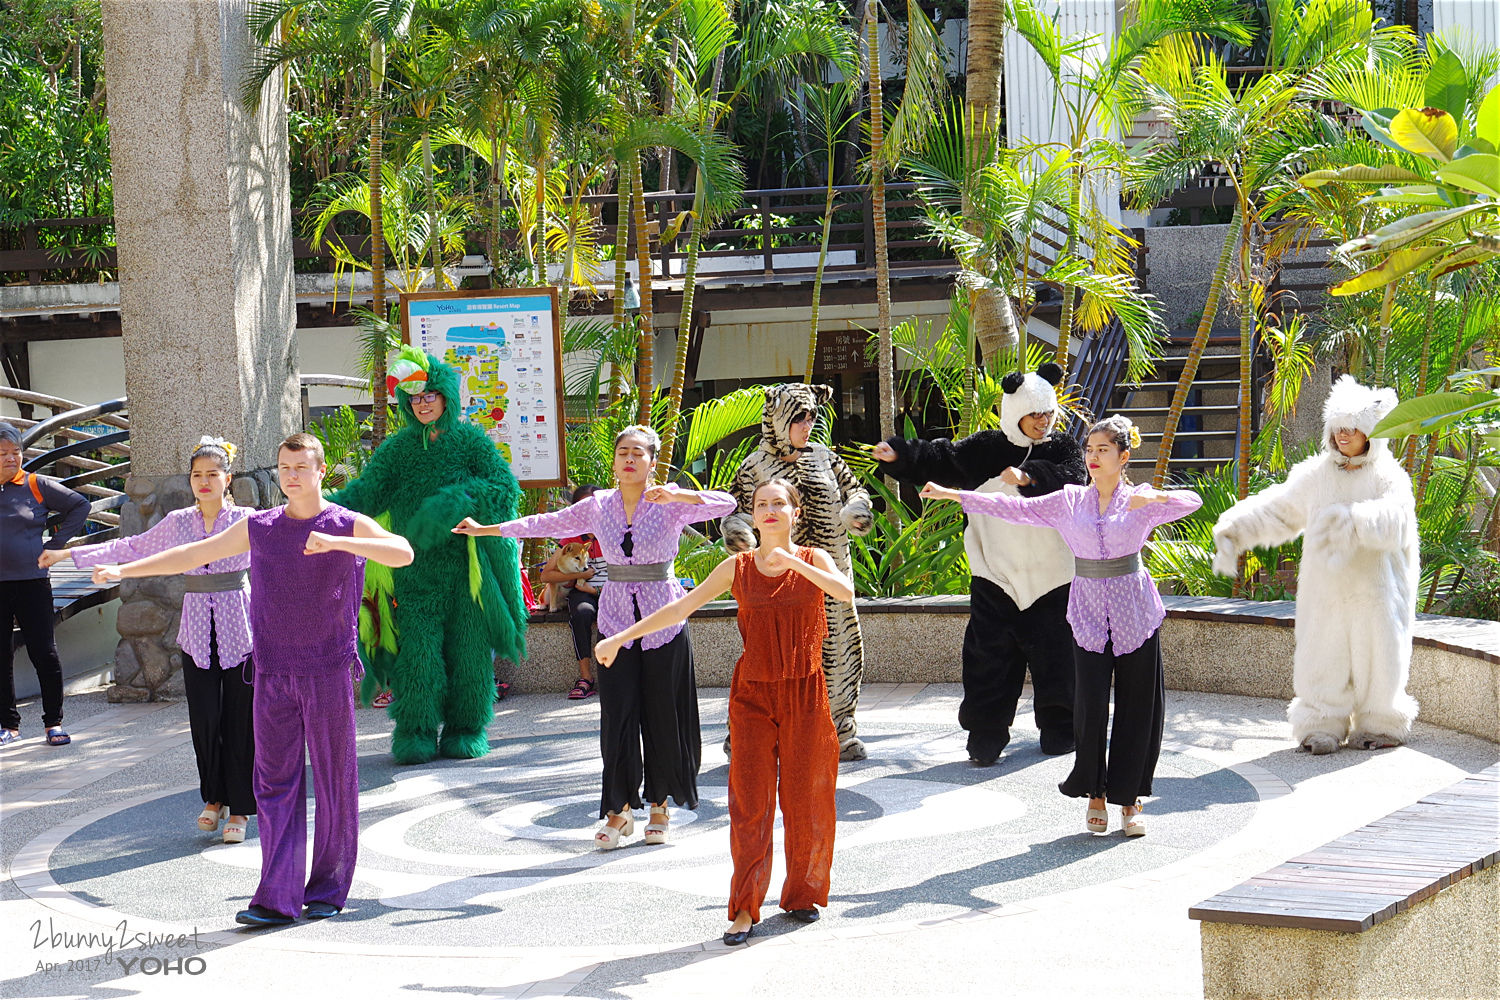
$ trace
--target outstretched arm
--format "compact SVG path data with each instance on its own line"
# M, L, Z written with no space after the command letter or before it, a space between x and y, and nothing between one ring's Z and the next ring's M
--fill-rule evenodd
M559 511L536 514L497 524L481 524L467 517L451 530L455 533L469 535L497 535L502 537L521 538L544 537L549 538L564 537L597 531L598 501L591 496Z
M917 484L932 482L956 489L974 489L1001 473L1015 460L1018 450L998 431L982 431L957 441L941 438L931 440L891 438L874 448L873 456L882 463L881 472L906 483Z
M224 531L200 541L177 546L139 560L119 565L99 565L94 568L93 579L98 584L116 582L120 579L179 574L220 559L229 558L249 551L249 518L236 522Z
M873 513L868 491L840 456L831 452L830 457L831 468L838 483L840 495L844 501L840 514L841 521L845 530L852 534L860 536L867 535L873 525Z
M603 667L609 667L624 644L654 632L680 623L719 594L731 588L734 576L735 557L731 556L720 562L698 587L622 631L602 639L596 646L595 658Z
M815 584L827 594L840 602L850 603L854 600L855 592L848 578L841 573L827 552L819 548L810 548L813 563L806 562L783 549L774 549L766 559L767 568L776 571L789 569L801 575Z
M1297 476L1296 469L1287 482L1272 486L1237 503L1220 516L1213 530L1215 549L1213 569L1222 575L1233 576L1237 573L1239 556L1249 549L1279 545L1294 539L1307 527L1307 510L1298 485L1305 484L1305 478Z
M1014 496L1002 493L983 493L965 490L954 490L929 482L918 495L926 499L959 501L966 513L977 513L995 517L1014 523L1051 527L1056 527L1070 515L1071 509L1066 493L1060 491L1033 498Z
M352 536L332 535L320 532L310 532L304 551L305 556L332 551L342 551L395 568L407 566L413 561L413 550L406 539L383 528L372 519L357 513Z
M43 554L43 565L50 565L70 555L76 568L85 569L101 564L128 562L145 558L170 548L183 536L180 519L174 510L142 533L95 544L83 545L60 551L47 550Z

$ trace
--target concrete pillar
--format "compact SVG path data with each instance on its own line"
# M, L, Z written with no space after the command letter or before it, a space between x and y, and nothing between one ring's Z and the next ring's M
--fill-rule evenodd
M237 501L267 507L280 498L269 475L278 441L300 425L285 104L279 73L266 83L258 113L247 113L240 99L241 80L255 50L246 27L247 0L102 0L126 386L132 431L132 472L125 485L131 501L122 514L122 533L142 531L168 511L191 503L185 475L193 444L206 432L238 443ZM182 583L162 578L122 586L114 699L139 700L180 691L180 656L175 641Z

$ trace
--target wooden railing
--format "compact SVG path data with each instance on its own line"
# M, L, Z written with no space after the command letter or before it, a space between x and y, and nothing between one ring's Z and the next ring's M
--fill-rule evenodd
M827 191L825 187L746 190L743 205L702 236L701 261L728 258L753 258L750 262L729 269L713 268L715 274L814 273ZM95 280L101 271L113 271L117 262L113 244L80 250L71 234L82 227L100 227L105 236L112 234L112 217L41 219L19 226L0 226L0 275L23 275L28 283L40 283L50 274L69 271L76 280ZM830 272L873 269L875 257L874 213L868 185L835 186L834 220L830 228L830 257L841 262L827 267ZM888 243L892 269L953 264L953 259L937 240L926 234L912 182L887 184ZM652 253L657 276L681 277L692 223L685 224L673 240L660 240L678 214L692 208L692 193L654 192L646 195ZM293 248L296 261L321 261L324 270L332 270L333 259L326 246L314 247L308 237L315 212L295 215ZM618 201L614 195L589 195L580 200L590 209L597 241L612 242ZM330 226L357 256L369 254L368 222L356 213L344 213ZM486 248L486 233L476 230L465 234L467 252L480 255ZM497 234L501 245L516 246L518 231L509 228ZM606 262L604 280L612 274Z

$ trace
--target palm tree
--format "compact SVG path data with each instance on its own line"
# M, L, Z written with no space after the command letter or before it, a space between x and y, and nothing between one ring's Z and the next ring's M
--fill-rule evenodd
M1059 24L1036 8L1030 0L1009 0L1009 20L1040 58L1054 87L1065 134L1062 144L1073 153L1072 184L1067 217L1083 225L1069 228L1059 258L1076 256L1080 243L1093 248L1096 268L1127 257L1112 252L1103 223L1114 213L1098 203L1095 179L1117 171L1122 149L1118 137L1123 135L1138 106L1132 93L1136 67L1145 56L1168 42L1185 51L1185 42L1196 35L1210 34L1243 43L1251 40L1237 0L1142 0L1129 6L1120 30L1106 42L1096 36L1065 38ZM1068 369L1071 332L1080 308L1090 310L1086 292L1080 305L1076 288L1064 286L1055 362Z
M767 5L754 11L738 41L727 7L713 0L685 7L683 25L695 60L678 71L691 71L692 90L684 95L678 111L692 120L705 150L695 156L694 197L684 271L684 285L673 377L669 390L662 450L670 456L676 437L676 426L686 379L688 345L702 236L740 202L743 183L736 162L708 156L709 146L724 142L717 130L742 97L751 96L767 79L781 87L800 70L821 70L825 62L839 67L847 74L853 70L853 44L837 12L820 0ZM735 55L734 83L727 94L722 92L725 56L732 49ZM700 91L698 83L706 75L710 81L707 91ZM717 178L705 175L716 166L721 166Z
M1308 135L1316 122L1313 113L1297 104L1298 92L1295 73L1268 72L1236 94L1230 88L1221 61L1211 56L1195 67L1184 50L1158 51L1143 75L1152 108L1169 127L1167 136L1152 143L1131 173L1131 188L1138 203L1150 205L1181 186L1207 162L1217 162L1228 177L1235 196L1234 211L1201 320L1174 394L1152 481L1159 486L1164 481L1178 420L1205 348L1231 259L1239 260L1234 282L1240 301L1240 380L1238 461L1241 499L1249 492L1252 401L1252 322L1257 302L1263 301L1263 285L1256 282L1257 235L1270 211L1264 194L1273 183L1285 180L1303 145L1296 137Z
M268 0L251 4L246 20L254 40L265 48L249 63L242 89L243 101L252 112L258 105L262 86L271 73L305 59L333 54L348 57L355 51L367 52L369 71L369 139L368 172L371 236L372 311L385 317L385 244L381 206L381 191L384 130L383 106L389 49L405 41L417 0ZM385 437L387 405L384 356L376 360L372 375L373 413L372 436L376 445Z
M812 85L807 88L808 116L822 141L820 151L825 161L825 203L822 220L818 261L811 291L808 352L804 379L809 384L813 381L818 338L821 292L835 210L835 189L837 156L840 146L845 144L844 135L850 123L858 117L859 111L852 109L860 81L847 75L842 81L824 85Z

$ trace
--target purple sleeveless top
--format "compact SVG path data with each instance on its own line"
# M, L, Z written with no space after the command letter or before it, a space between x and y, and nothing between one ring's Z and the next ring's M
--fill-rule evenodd
M329 503L316 517L304 520L288 517L284 506L251 514L248 520L250 545L251 617L252 633L256 638L254 656L257 673L285 675L327 675L345 672L359 663L357 651L358 614L363 588L363 559L341 551L307 555L303 552L309 533L315 530L332 535L352 536L356 514L340 506Z

